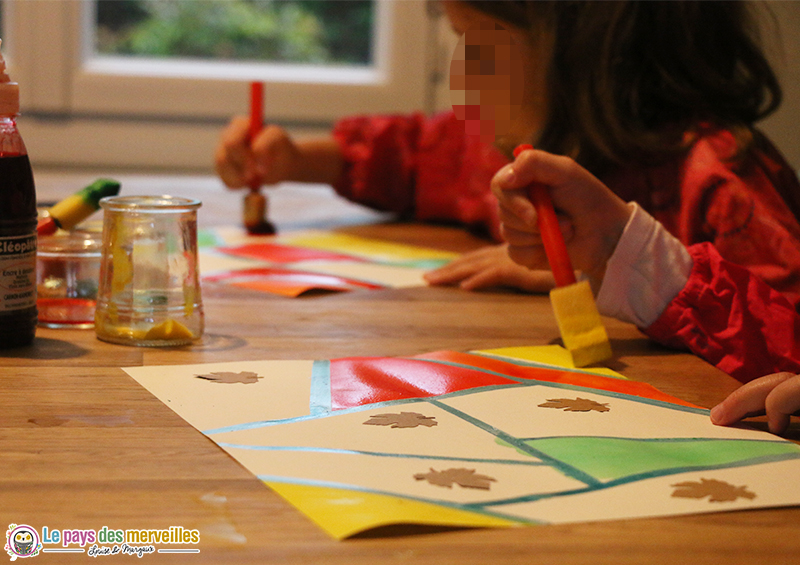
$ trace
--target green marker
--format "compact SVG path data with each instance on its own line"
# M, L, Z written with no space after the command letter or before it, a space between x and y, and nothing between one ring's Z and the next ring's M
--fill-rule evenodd
M99 209L99 202L102 197L118 195L121 186L119 182L107 179L98 179L87 187L59 202L48 210L48 215L40 220L37 229L38 235L50 235L60 228L66 230L71 229Z

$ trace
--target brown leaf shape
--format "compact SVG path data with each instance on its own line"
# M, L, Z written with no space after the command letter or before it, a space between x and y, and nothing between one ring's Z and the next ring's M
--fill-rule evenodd
M238 383L245 384L252 384L257 383L259 379L264 378L251 371L242 371L238 373L232 372L213 372L208 374L196 375L196 378L204 379L212 382L224 384L234 384Z
M417 480L427 480L430 484L450 488L452 488L453 483L457 484L463 488L470 488L486 490L490 490L490 482L496 482L496 479L485 475L476 474L474 469L458 468L454 468L438 471L430 467L430 472L415 474L414 477Z
M363 425L372 425L391 426L391 428L414 428L420 426L433 427L439 423L435 421L435 417L428 417L418 413L410 412L400 412L399 414L395 413L389 413L374 415L367 421Z
M694 498L699 499L709 496L709 502L731 502L741 498L754 499L756 494L747 490L746 485L737 487L724 481L701 478L700 482L688 481L671 485L677 489L671 495L675 497Z
M610 410L607 404L602 404L591 400L578 397L574 399L560 398L562 399L549 399L545 403L538 405L539 407L563 409L572 412L586 412L591 411L606 412Z

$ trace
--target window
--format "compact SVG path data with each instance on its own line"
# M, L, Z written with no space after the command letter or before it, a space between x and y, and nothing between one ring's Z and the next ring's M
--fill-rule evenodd
M235 61L245 60L275 63L365 66L373 64L372 38L375 7L375 0L285 0L278 2L271 0L212 0L185 2L169 0L94 0L93 35L93 55L124 55L138 57L181 57L204 60Z
M4 50L12 78L20 83L22 115L19 123L34 164L208 170L218 134L232 115L247 112L247 84L252 80L266 81L265 118L291 129L297 135L327 131L335 118L354 113L432 111L432 57L437 39L436 23L426 15L426 0L221 0L103 0L99 5L93 0L3 0ZM236 18L267 32L236 30ZM307 30L305 36L289 33L292 21ZM330 28L344 25L349 33L337 37ZM166 57L165 53L176 46L186 50ZM348 16L342 16L342 5L350 4ZM194 31L186 31L185 21L191 21Z

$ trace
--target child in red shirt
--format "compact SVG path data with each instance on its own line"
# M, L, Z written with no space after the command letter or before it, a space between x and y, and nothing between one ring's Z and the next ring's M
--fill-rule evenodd
M780 90L770 67L749 34L748 5L740 2L534 2L445 0L441 3L454 30L460 34L477 25L494 24L506 27L521 51L524 73L523 110L514 134L498 143L505 151L524 141L556 154L570 155L626 201L635 201L686 245L711 241L724 258L747 267L800 308L800 185L795 174L773 146L752 127L780 103ZM251 145L247 140L248 123L245 117L235 118L223 134L216 155L217 172L229 187L247 187L253 180L270 185L285 180L329 183L346 198L411 219L454 222L485 231L499 242L497 209L489 189L490 178L508 160L499 150L465 134L462 122L451 112L427 118L419 114L404 116L358 116L339 121L330 137L296 142L281 128L269 125ZM508 259L503 245L470 253L426 277L431 284L459 284L468 290L502 283L531 291L547 291L553 284L549 272L523 270Z

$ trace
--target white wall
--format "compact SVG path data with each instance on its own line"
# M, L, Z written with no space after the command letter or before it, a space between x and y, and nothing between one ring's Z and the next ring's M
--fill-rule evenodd
M775 16L775 21L766 23L762 28L763 39L775 70L778 75L784 90L784 101L778 111L760 124L760 128L772 139L790 163L796 170L800 170L800 99L800 2L792 0L771 0L765 3Z

